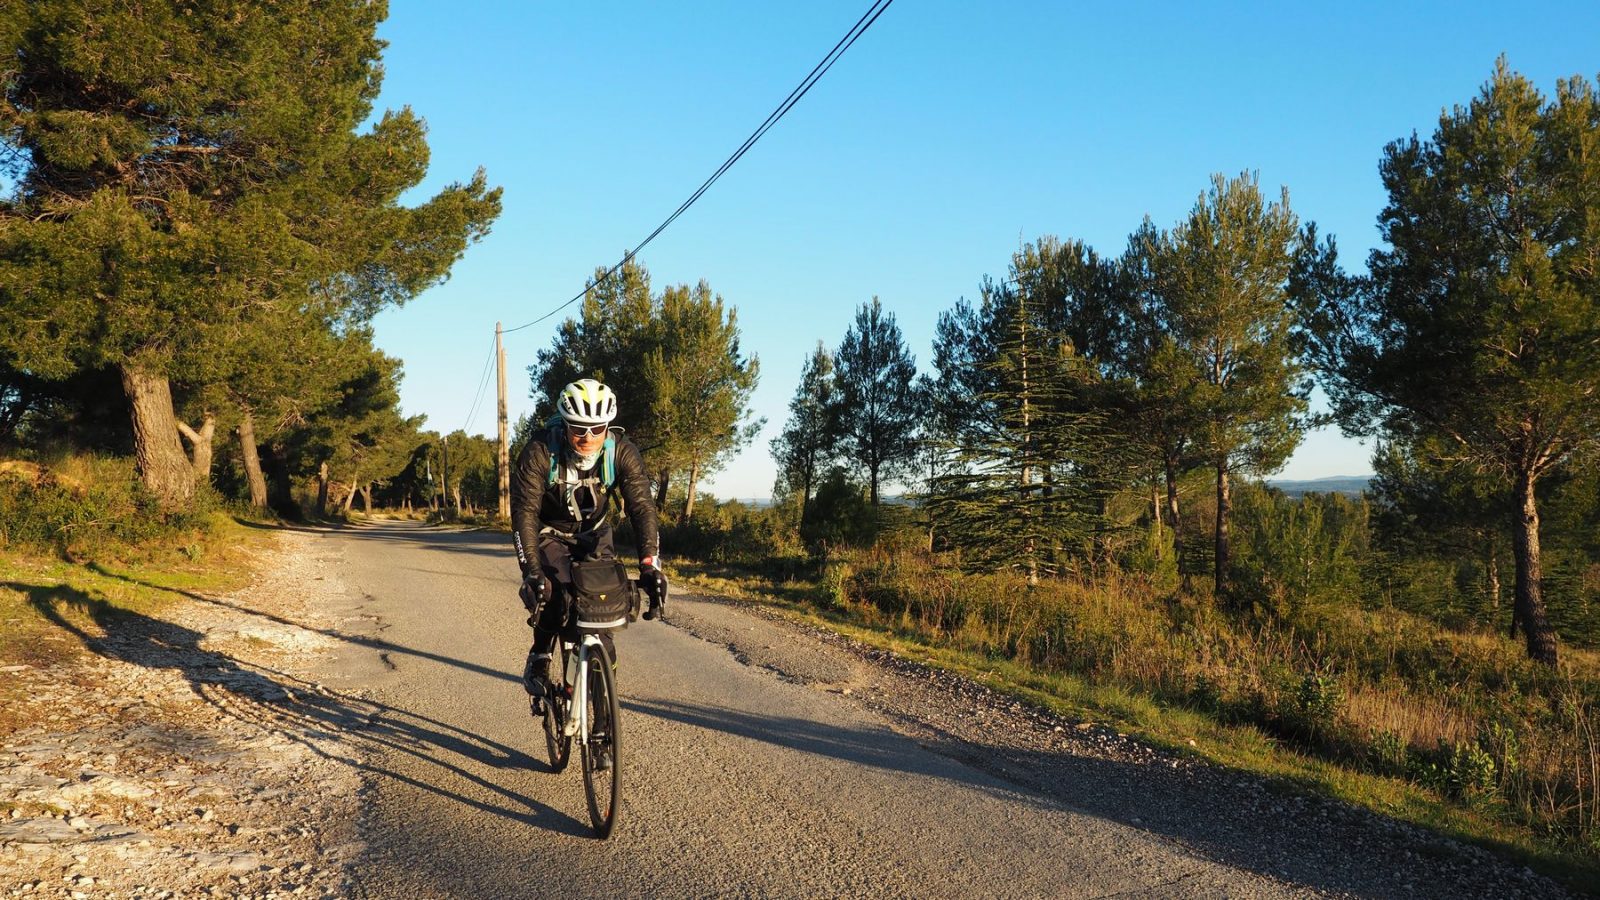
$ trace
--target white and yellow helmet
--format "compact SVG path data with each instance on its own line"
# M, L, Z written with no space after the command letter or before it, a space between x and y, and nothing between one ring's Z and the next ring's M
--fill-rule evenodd
M617 401L615 393L607 386L593 379L586 378L571 383L565 386L557 397L556 406L559 414L565 423L573 425L590 426L608 424L616 417Z

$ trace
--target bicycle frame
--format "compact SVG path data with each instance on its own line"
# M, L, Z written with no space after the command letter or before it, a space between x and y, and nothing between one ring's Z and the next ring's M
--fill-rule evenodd
M563 728L564 736L575 737L582 743L588 740L590 731L588 695L588 668L587 663L590 647L600 645L601 641L594 633L582 635L582 640L575 643L563 638L563 644L566 649L567 669L564 680L572 687L573 695L569 705L569 717Z

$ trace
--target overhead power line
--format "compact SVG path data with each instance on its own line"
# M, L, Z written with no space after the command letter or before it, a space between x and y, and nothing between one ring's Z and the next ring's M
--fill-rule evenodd
M496 351L496 344L491 344L489 355L485 362L476 394L468 412L466 422L462 428L464 432L468 428L479 407L487 385L490 365L494 360Z
M617 272L685 212L802 98L891 4L894 0L874 0L871 6L845 35L750 136L670 215L637 245L625 253L621 260L583 290L538 318L513 328L505 329L503 333L519 331L549 319L584 296L593 285L604 281Z

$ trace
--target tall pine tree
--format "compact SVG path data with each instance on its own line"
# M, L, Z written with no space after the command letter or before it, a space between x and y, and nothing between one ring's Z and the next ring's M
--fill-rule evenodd
M780 497L796 494L800 497L802 526L807 522L814 492L833 454L837 437L837 408L833 357L820 341L804 363L800 381L789 404L789 417L781 433L771 441L772 455L778 469L774 493Z
M1515 614L1525 630L1528 654L1554 666L1559 646L1544 603L1538 484L1581 459L1600 442L1600 99L1583 78L1560 81L1551 100L1502 61L1474 101L1443 113L1430 141L1412 137L1388 145L1379 169L1390 199L1379 218L1384 245L1369 258L1369 281L1360 289L1311 291L1313 354L1344 424L1352 430L1377 430L1410 447L1428 447L1442 440L1456 464L1499 480L1511 498L1510 528L1516 565Z
M884 310L877 296L857 310L855 321L835 353L835 373L839 402L839 421L844 442L856 465L865 469L869 479L869 497L874 507L880 503L880 487L884 482L910 470L915 464L917 446L915 438L924 417L925 400L917 389L915 359L908 350L893 314Z
M170 507L183 508L193 493L193 470L180 444L171 384L205 385L224 379L237 367L238 336L258 328L260 312L285 304L332 303L339 318L357 322L436 283L499 212L499 191L487 188L482 172L411 209L396 201L427 172L424 125L407 110L387 114L362 134L381 80L379 25L387 4L365 0L229 1L199 7L170 1L121 6L75 3L13 3L0 8L0 54L8 61L0 101L0 145L12 194L0 203L0 347L22 370L58 377L83 369L115 368L131 403L135 453L144 482Z
M736 309L725 307L722 297L714 293L707 282L701 281L693 289L684 284L666 288L659 299L653 320L654 346L642 362L641 374L649 392L649 421L661 444L654 457L665 461L667 470L686 475L684 520L692 519L699 480L719 469L732 452L749 443L764 425L765 418L750 420L749 401L759 379L759 360L741 353Z
M1265 202L1255 176L1248 173L1234 180L1214 175L1211 190L1201 195L1188 217L1167 234L1146 234L1157 243L1150 250L1155 305L1152 311L1162 333L1161 352L1182 390L1199 449L1216 472L1215 583L1219 594L1226 596L1229 567L1230 479L1237 474L1266 474L1280 468L1297 446L1311 420L1308 416L1310 381L1303 373L1292 338L1297 321L1287 293L1297 245L1297 220L1289 208L1286 190L1276 203Z

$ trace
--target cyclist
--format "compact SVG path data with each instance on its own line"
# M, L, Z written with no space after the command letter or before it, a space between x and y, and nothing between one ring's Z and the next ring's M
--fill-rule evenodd
M610 387L588 378L567 384L556 398L557 417L550 420L548 432L535 434L520 455L511 478L511 507L514 545L523 576L520 595L534 630L534 641L527 658L523 678L535 715L543 715L543 702L550 692L549 661L566 606L565 593L571 590L573 562L615 558L611 529L607 516L613 494L619 492L637 542L641 584L656 610L665 600L668 584L660 569L657 514L641 452L618 428L609 427L617 413L617 399ZM608 632L600 635L615 661L615 651Z

